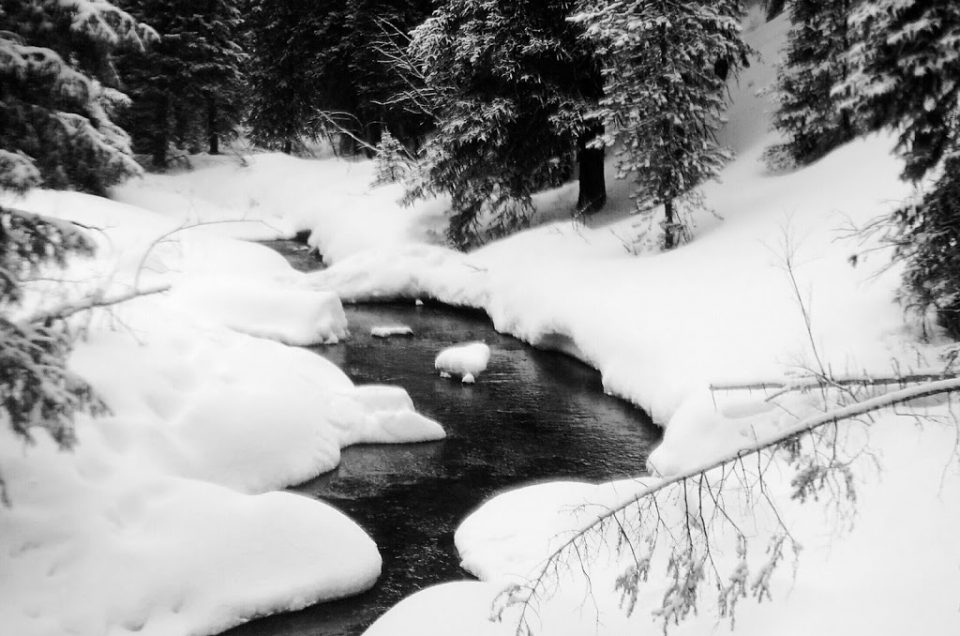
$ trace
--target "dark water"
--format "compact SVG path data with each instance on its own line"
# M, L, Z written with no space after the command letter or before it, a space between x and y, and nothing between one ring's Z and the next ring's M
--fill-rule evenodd
M483 501L503 489L552 478L600 480L640 474L648 452L659 439L659 431L642 412L602 392L599 373L561 354L536 350L495 332L483 314L434 306L370 305L347 308L352 336L347 343L315 349L339 365L357 383L392 383L406 388L420 412L441 422L449 436L443 441L410 445L369 445L345 449L339 468L293 490L328 502L347 513L374 538L383 557L383 572L376 586L364 595L317 605L302 611L258 619L227 632L228 636L356 635L403 597L432 584L470 577L460 569L452 537L458 524ZM439 377L433 369L434 356L445 346L470 340L483 340L493 349L489 368L472 387ZM416 335L383 340L369 336L371 326L400 323L410 326Z

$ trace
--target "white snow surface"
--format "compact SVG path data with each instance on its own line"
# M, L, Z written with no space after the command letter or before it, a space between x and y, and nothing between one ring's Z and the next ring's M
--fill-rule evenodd
M99 317L73 361L111 401L112 417L80 423L81 446L72 454L54 453L42 438L35 447L1 446L3 474L16 504L0 522L0 624L18 634L113 633L142 626L144 633L210 633L250 615L355 591L373 581L380 562L356 526L333 521L334 513L317 503L285 494L256 494L334 465L340 446L365 440L435 439L443 431L415 413L399 389L358 387L318 357L279 344L341 339L345 328L332 300L430 299L485 310L499 331L576 356L601 371L605 389L647 409L666 431L649 464L664 478L746 445L814 409L807 393L783 402L793 413L771 412L765 392L709 391L710 384L782 380L822 364L836 374L884 374L936 365L939 342L925 343L894 301L900 274L881 245L850 233L914 194L901 180L891 134L851 142L808 168L774 176L758 160L777 136L768 132L769 87L786 21L767 23L753 19L747 39L762 55L731 89L735 102L722 138L740 153L718 180L700 189L711 212L695 214L694 241L670 252L627 253L651 223L626 213L630 184L610 179L609 209L583 222L566 221L577 197L574 184L536 196L539 226L465 255L440 246L443 199L405 208L398 205L399 186L373 188L369 162L312 161L272 154L252 156L245 165L212 157L193 173L149 176L115 190L116 203L74 194L35 192L20 206L108 229L98 260L76 268L79 289L92 277L126 291L139 268L141 286L172 284L174 289ZM789 563L774 574L771 602L741 601L734 633L749 636L827 634L893 636L913 632L949 636L960 633L956 590L960 589L960 478L948 405L931 401L925 425L886 413L869 426L842 429L867 442L881 469L856 466L857 511L852 528L833 525L823 507L789 500L791 469L774 463L768 485L804 548L795 579ZM513 634L515 610L507 609L500 624L487 622L497 590L527 574L573 529L644 486L638 481L608 483L550 482L502 494L471 514L455 536L465 566L484 580L431 587L403 601L369 629L370 634ZM624 569L613 550L600 550L593 564L589 596L574 567L539 613L539 634L643 633L662 630L651 611L661 603L666 566L661 553L630 617L620 610L613 582ZM330 269L305 275L293 271L275 253L233 238L272 238L307 229ZM728 631L711 598L702 598L699 614L670 629L676 635ZM98 562L132 564L90 600L87 593ZM772 521L731 505L733 518L748 522L754 539L769 534ZM181 600L163 572L183 567L168 578L192 583ZM181 231L170 241L156 237L196 222L229 221ZM264 311L254 300L264 293L285 311ZM727 566L737 551L727 542L716 557ZM218 563L201 559L213 535ZM82 517L76 524L60 523L59 510ZM327 567L326 547L346 546ZM171 525L153 530L154 509ZM809 332L798 303L798 295L809 313Z
M385 386L355 386L338 367L316 353L284 345L332 342L346 335L346 319L337 295L309 290L284 259L268 248L212 233L213 226L175 232L184 221L89 195L37 191L14 203L19 207L102 229L89 235L100 245L97 258L78 261L59 276L68 282L62 290L40 281L31 286L24 311L36 310L98 290L108 297L135 289L170 289L77 317L74 326L81 334L69 366L91 384L110 410L106 416L77 418L77 447L64 453L41 431L29 446L13 438L6 423L0 422L0 470L12 505L0 515L0 631L21 636L127 634L214 634L254 616L357 593L373 585L382 565L376 546L360 527L332 507L306 497L269 491L302 482L337 466L341 448L352 444L426 441L445 436L440 425L418 414L404 389Z
M895 635L914 631L947 636L960 630L956 601L960 548L954 538L960 525L960 471L952 449L957 432L952 424L929 422L918 429L910 418L886 415L869 427L869 447L882 452L880 471L862 465L857 472L857 515L851 526L833 523L825 505L789 501L789 474L768 477L767 484L791 530L803 546L795 573L789 560L776 570L771 584L773 599L759 603L748 597L739 603L733 632L728 619L720 616L711 594L700 599L698 613L669 628L669 633L683 636L717 632L750 635ZM367 634L461 634L465 636L510 635L516 633L519 607L506 608L500 622L490 622L495 608L503 606L497 596L508 583L523 582L540 567L544 558L590 519L640 490L642 481L623 481L596 485L578 482L549 482L509 491L488 501L461 524L455 539L464 566L484 582L458 582L425 589L397 605L368 630ZM594 537L580 552L590 557L581 576L581 562L572 554L562 568L559 586L551 581L541 602L529 616L534 633L556 635L662 633L662 620L652 613L662 603L667 560L661 551L653 561L649 580L641 585L635 611L627 616L614 583L631 562L627 554L615 552L616 529L601 542ZM757 557L762 555L766 545L763 527L752 510L729 504L727 511L750 531ZM722 536L714 546L718 567L729 567L735 555L732 542ZM930 413L935 416L947 413L943 405Z
M435 368L443 374L460 376L464 383L473 383L477 377L487 368L491 353L489 346L481 342L472 342L452 346L444 349L435 358Z

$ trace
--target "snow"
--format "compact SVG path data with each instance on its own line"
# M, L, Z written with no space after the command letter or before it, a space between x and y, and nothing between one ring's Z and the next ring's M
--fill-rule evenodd
M483 342L472 342L449 347L441 351L435 359L435 368L445 377L456 375L461 377L463 383L473 384L477 376L486 369L490 358L490 347Z
M386 338L394 336L406 336L413 335L413 331L409 326L403 325L384 325L382 326L376 326L372 327L370 332L372 336L380 338Z
M42 280L32 285L25 310L35 310L101 290L107 298L135 289L170 289L76 318L74 328L81 334L69 366L87 380L111 410L105 417L78 417L76 448L62 453L43 431L30 446L14 439L7 425L0 426L0 467L11 505L0 517L0 624L5 632L27 636L68 633L88 635L137 631L144 634L216 633L254 616L359 593L375 583L382 563L375 544L358 525L330 506L303 496L270 491L306 481L337 466L342 448L353 444L416 442L443 438L441 425L418 414L407 392L394 386L355 386L339 368L316 353L287 345L333 342L346 335L346 318L337 295L309 290L282 257L265 247L240 241L206 227L184 228L182 219L82 194L37 191L16 202L17 207L99 228L90 234L99 246L98 258L76 261L55 287Z
M693 217L695 241L666 254L643 249L650 221L628 215L630 183L610 181L610 209L586 220L565 221L577 195L572 185L536 196L539 226L464 255L441 246L443 199L401 208L398 186L370 188L374 170L370 162L313 161L272 154L208 160L194 172L149 176L116 189L113 203L78 194L35 192L18 206L99 227L100 256L71 270L74 296L95 280L115 291L169 284L172 290L93 317L71 363L108 399L110 417L79 421L80 446L72 453L58 453L44 437L30 448L0 441L0 466L15 504L0 518L0 623L12 633L212 633L254 615L353 593L373 583L380 560L363 531L324 504L272 490L335 467L341 447L362 442L428 440L443 436L439 425L417 414L402 388L357 386L324 358L286 345L343 339L347 332L340 301L424 299L483 309L498 329L541 347L565 351L600 370L605 390L645 408L665 427L664 441L648 460L657 477L602 484L565 481L531 485L499 494L462 522L455 539L464 566L483 580L432 586L402 601L369 629L368 634L514 634L517 608L506 608L500 624L487 621L499 591L533 572L549 551L596 515L647 487L751 443L817 411L819 391L799 392L768 403L766 391L710 391L711 383L792 382L820 365L838 375L880 375L938 366L939 342L924 343L894 301L900 272L889 264L889 251L850 232L909 197L889 134L853 141L808 168L774 176L760 164L761 153L778 137L768 132L769 85L786 22L754 23L747 37L763 56L731 90L737 103L721 136L740 156L701 191L710 210ZM847 426L848 442L865 450L855 468L856 516L839 526L823 504L790 499L792 470L779 458L768 474L768 488L803 547L796 574L787 563L774 574L770 602L741 601L735 634L960 634L956 592L960 587L960 481L951 404L928 400L923 425L885 411L869 426ZM538 612L538 634L640 633L663 629L651 611L662 602L666 560L659 553L631 617L622 611L612 585L625 566L612 543L590 539L592 562L588 581L568 569ZM301 275L268 249L235 239L289 236L304 229L331 268ZM709 593L696 614L670 630L683 636L729 629ZM756 507L731 504L729 513L751 532L753 554L763 551L772 521ZM490 355L477 349L437 368L475 379ZM728 567L737 550L721 532L717 562ZM682 507L663 508L674 521Z
M881 471L865 467L857 473L858 495L856 518L851 527L830 524L826 506L778 499L792 531L803 545L795 574L789 562L775 570L771 601L762 603L743 598L738 608L734 634L898 634L918 629L931 634L955 634L960 626L956 602L960 548L953 539L960 520L960 475L952 449L957 430L952 426L930 421L918 429L910 419L888 414L869 427L870 447L882 450ZM485 607L489 618L506 583L521 580L518 575L536 571L551 546L556 546L595 512L632 493L640 484L628 482L594 485L577 482L551 482L509 491L490 500L463 522L455 537L464 565L485 583L461 582L425 589L392 608L366 634L397 633L430 633L435 623L429 610L464 614L444 625L451 631L463 635L514 634L518 608L507 608L499 624L486 621L478 609ZM627 617L613 584L630 560L615 556L616 535L607 537L608 544L592 543L586 568L589 581L566 570L559 586L551 584L532 624L535 633L556 635L646 633L662 630L662 622L650 612L661 604L663 590L657 584L666 569L664 560L653 562L649 581L641 586L635 613ZM699 612L669 630L682 636L729 630L729 620L719 616L711 594L700 599ZM738 522L752 523L754 513L731 506ZM730 545L721 545L720 564L734 555ZM775 476L767 483L778 497L783 486ZM581 563L571 556L567 566L578 573Z

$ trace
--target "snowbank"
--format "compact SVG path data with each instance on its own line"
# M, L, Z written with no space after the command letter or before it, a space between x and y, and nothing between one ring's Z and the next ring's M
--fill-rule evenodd
M25 450L4 425L0 435L0 460L12 505L0 518L0 595L0 620L4 633L25 635L141 633L147 635L216 633L254 615L357 593L371 586L379 574L381 561L374 542L353 522L326 504L283 492L249 496L214 484L173 476L146 466L136 446L163 434L139 422L116 419L106 426L83 419L78 427L80 441L73 453L60 452L45 434L38 435L37 443Z
M442 376L459 375L464 383L473 383L478 375L486 369L490 358L490 347L482 342L473 342L449 347L441 351L435 359L435 367Z
M955 592L960 584L960 546L952 539L960 523L960 469L952 449L956 436L955 424L930 421L916 428L911 418L886 414L869 427L869 448L880 453L878 470L869 459L856 463L856 520L842 519L836 525L828 504L811 501L803 504L789 498L789 473L770 472L766 483L793 535L803 546L795 573L789 555L774 573L769 602L745 597L737 607L735 634L750 636L774 633L795 636L820 633L858 636L907 633L915 629L944 636L960 632ZM399 603L366 633L450 633L469 635L515 634L520 607L506 607L498 624L488 619L504 605L498 595L507 584L536 572L551 549L566 540L590 518L640 489L639 481L594 485L572 482L552 482L509 491L490 500L463 522L455 538L465 567L487 584L466 582L428 588ZM662 549L653 559L649 580L641 584L635 611L628 615L614 586L630 563L629 550L618 550L616 525L608 524L609 534L580 544L580 552L570 554L529 616L534 633L555 635L649 633L662 631L662 619L652 612L662 604L667 566ZM669 628L671 634L693 635L729 630L729 619L719 615L713 594L699 599L697 614ZM727 510L748 532L758 555L765 550L765 529L755 514L731 496ZM735 544L720 532L714 555L720 569L735 563ZM946 414L947 406L938 406L930 414L935 417ZM446 622L437 626L437 611Z
M29 308L48 306L99 290L108 297L138 289L170 289L77 317L75 327L82 335L69 366L89 381L111 410L105 417L78 419L76 449L61 453L43 433L29 447L12 438L8 425L0 421L0 471L12 505L0 515L0 622L5 631L23 636L116 634L134 631L145 634L217 633L250 617L357 593L373 586L382 565L376 546L359 526L326 504L293 494L265 492L309 479L338 465L341 449L351 444L413 442L443 438L442 427L417 413L407 392L392 386L355 386L335 365L315 353L282 345L331 342L346 335L346 318L337 295L308 290L284 259L265 247L214 234L210 225L185 230L182 220L86 195L37 191L17 206L102 229L92 234L100 248L96 259L75 262L62 276L66 284L52 287L41 281L30 287Z

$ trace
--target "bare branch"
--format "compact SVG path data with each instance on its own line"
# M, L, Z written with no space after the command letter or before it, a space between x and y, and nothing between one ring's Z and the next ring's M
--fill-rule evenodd
M57 320L64 320L78 313L96 308L108 307L126 302L137 298L165 292L171 288L168 284L144 290L136 290L115 296L107 297L103 291L98 292L78 301L73 301L61 304L49 310L40 311L29 316L25 322L39 324Z

